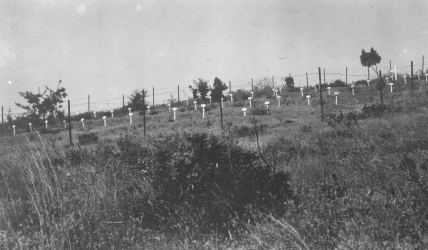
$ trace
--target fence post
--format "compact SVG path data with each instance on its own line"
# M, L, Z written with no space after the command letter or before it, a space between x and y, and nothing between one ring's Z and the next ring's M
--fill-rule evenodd
M308 83L308 75L306 71L306 75L307 85L307 90L309 90Z
M323 121L323 108L322 93L322 89L321 74L321 70L319 66L319 75L320 91L320 97L321 113L321 121ZM324 72L324 78L325 76L325 70Z
M223 121L222 106L222 102L220 99L219 107L220 105L220 109L221 123L221 128L223 131Z
M69 130L69 134L70 146L73 146L72 140L71 127L71 122L70 107L70 100L68 100L68 114Z
M146 124L145 113L146 115L145 111L146 109L145 100L145 91L143 88L143 120L144 134L144 138L146 135Z
M413 81L413 61L411 61L411 93L412 103L413 101L413 92L414 88Z

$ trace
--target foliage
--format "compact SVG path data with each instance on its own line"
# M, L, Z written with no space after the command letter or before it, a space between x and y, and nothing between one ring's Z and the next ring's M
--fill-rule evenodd
M367 67L371 67L379 77L377 66L381 61L381 58L377 52L377 51L373 49L373 46L370 50L370 52L365 52L364 48L360 56L360 59L362 66Z
M146 109L148 102L144 99L148 96L148 92L147 91L143 89L140 91L137 89L132 92L132 93L129 97L128 107L129 107L136 111Z
M286 84L286 86L287 90L292 91L294 90L294 81L293 77L290 76L285 78Z
M354 85L357 86L367 86L368 85L366 80L359 80L355 82Z
M86 145L94 143L97 143L99 141L99 137L97 133L93 132L89 133L85 133L78 135L79 144L82 145Z
M275 86L273 80L272 82L272 78L267 76L268 77L264 77L257 81L254 85L254 97L266 96L265 97L266 99L270 99L272 98L274 94L272 90L274 87Z
M228 88L225 83L222 82L219 78L215 77L213 85L213 89L212 87L211 92L212 101L217 102L219 102L223 96L222 90L223 91L228 89Z
M285 214L284 204L294 197L291 188L288 183L289 175L283 172L274 173L269 166L262 165L257 161L258 157L253 153L245 152L236 146L218 138L204 134L185 135L182 136L174 135L152 141L150 149L140 144L132 137L123 137L117 142L123 158L127 160L128 164L145 173L144 177L150 179L151 187L156 195L152 197L146 196L139 205L123 204L124 213L129 214L130 205L134 207L131 214L135 218L140 218L144 213L143 223L151 228L169 231L176 231L183 227L192 232L196 230L208 230L211 234L216 232L227 236L232 231L235 235L246 229L245 222L257 220L254 214L258 211L263 211L279 215Z
M60 80L56 89L56 90L51 89L45 85L45 89L42 94L25 91L27 92L19 92L20 96L27 100L28 105L16 103L17 106L27 110L27 115L35 124L39 123L40 118L43 118L45 121L49 116L53 116L55 115L61 119L64 117L64 112L60 110L62 107L63 100L67 95L64 87L60 87L61 80Z
M262 106L257 106L253 105L251 109L251 114L254 115L268 115L268 112L266 107Z
M209 81L201 78L197 79L199 80L194 80L193 83L194 87L193 88L190 84L189 88L194 90L197 89L197 93L199 94L199 98L200 98L205 101L207 93L210 91L208 84Z
M339 79L338 79L334 81L333 80L330 84L330 87L346 87L346 83L343 81Z

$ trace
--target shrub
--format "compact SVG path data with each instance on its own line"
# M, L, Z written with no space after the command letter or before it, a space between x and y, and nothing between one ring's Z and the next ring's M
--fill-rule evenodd
M387 105L383 104L376 104L366 105L366 103L362 109L362 111L363 115L367 117L380 117L385 113L389 111L389 107Z
M251 110L251 114L254 115L266 115L268 114L267 109L263 106L252 106Z
M338 79L336 80L335 81L330 83L330 86L333 87L344 87L346 86L345 82L341 81L343 80Z
M232 92L233 96L234 102L236 102L244 100L248 100L248 97L251 97L251 94L249 90L239 89L237 90Z
M233 133L239 137L246 137L255 136L255 128L250 126L244 125L239 126L241 127L235 127L232 131ZM264 133L267 129L267 125L259 125L258 128L257 127L259 133Z
M93 143L97 143L99 140L99 136L94 132L90 133L86 133L79 135L78 136L79 144L84 145L92 144Z
M357 86L367 86L368 85L366 80L359 80L354 83L356 87Z
M123 213L142 219L144 224L150 228L171 231L178 231L185 228L188 233L202 232L217 233L227 236L231 233L238 233L245 229L245 223L257 220L255 213L262 211L278 215L286 213L284 203L295 198L289 184L290 178L288 174L283 172L275 172L271 167L258 163L258 158L255 153L245 152L234 144L230 145L227 141L223 141L219 138L205 134L188 134L163 137L152 141L150 148L141 144L133 137L122 137L118 144L123 153L123 158L130 155L134 163L139 163L139 169L143 169L145 174L144 179L148 179L154 196L145 196L143 200L130 206L123 201L122 205ZM134 190L147 190L147 187L134 187ZM124 189L128 194L123 197L131 195L129 189ZM138 183L129 179L128 183Z

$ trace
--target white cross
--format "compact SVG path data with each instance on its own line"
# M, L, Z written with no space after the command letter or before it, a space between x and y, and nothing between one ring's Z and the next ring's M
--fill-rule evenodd
M397 77L397 72L401 71L402 70L397 70L397 68L395 64L395 69L390 71L390 72L394 73L395 79L399 79Z

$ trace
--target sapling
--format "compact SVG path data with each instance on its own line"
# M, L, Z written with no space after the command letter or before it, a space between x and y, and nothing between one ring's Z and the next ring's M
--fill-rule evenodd
M84 130L84 118L81 118L82 127Z
M202 109L203 113L202 111L203 115L203 120L205 117L204 118L206 104L201 104Z
M334 92L335 97L336 101L335 99L335 104L338 105L338 98L339 92L337 91Z
M15 136L15 125L11 126L13 127L13 133Z
M277 95L279 96L276 96L276 97L278 101L278 108L280 105L280 100L281 96Z
M197 101L192 102L194 103L195 110L197 110L197 105L196 107Z
M32 131L32 123L29 123L30 131L31 133Z
M249 103L250 103L250 107L252 107L252 97L248 97Z
M104 121L104 125L106 128L106 118L108 117L104 116L102 118Z
M311 95L306 95L306 99L308 100L308 105L310 105L310 101Z
M129 113L130 120L130 124L132 124L132 119L133 113Z
M177 109L175 106L174 108L172 108L173 112L174 122L176 119L176 113Z
M328 95L330 95L331 87L329 87L331 86L327 87L328 91Z
M242 110L244 114L245 117L246 115L247 108L242 108Z

